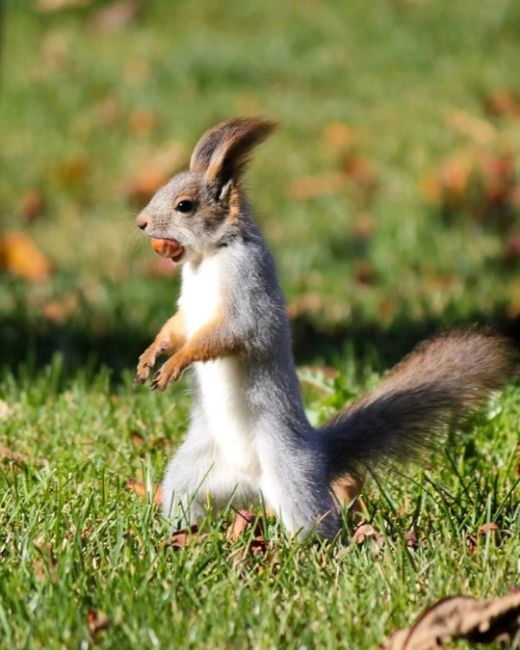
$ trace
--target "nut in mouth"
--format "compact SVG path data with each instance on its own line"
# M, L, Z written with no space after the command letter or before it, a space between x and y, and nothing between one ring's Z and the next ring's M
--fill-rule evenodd
M154 251L163 257L168 258L177 263L181 260L185 250L183 246L175 239L157 239L153 238L151 241L152 247Z

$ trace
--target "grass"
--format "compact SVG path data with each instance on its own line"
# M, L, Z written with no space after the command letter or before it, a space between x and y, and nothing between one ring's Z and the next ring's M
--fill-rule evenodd
M505 262L504 250L519 221L515 211L509 231L499 230L491 217L479 224L462 208L445 220L441 207L426 200L420 186L455 151L518 151L520 121L486 114L485 98L501 87L520 92L515 64L519 55L520 13L515 2L486 0L470 10L462 0L328 3L172 3L148 1L136 23L118 32L100 35L89 21L100 4L43 14L14 1L7 6L0 116L0 199L1 231L24 229L54 264L50 280L35 284L3 274L0 283L0 397L10 409L0 424L0 445L22 455L0 459L0 647L113 647L321 647L376 648L392 630L408 624L433 600L454 592L486 596L506 594L519 580L518 430L520 414L519 391L513 386L421 470L413 467L369 483L364 492L368 519L385 537L378 554L371 544L348 547L352 523L346 520L343 538L336 545L295 544L270 520L267 556L251 555L247 536L233 545L223 535L233 512L204 522L202 541L177 552L168 543L167 527L150 499L141 499L126 487L126 477L155 484L186 426L190 402L185 381L163 396L130 389L132 372L137 356L172 310L179 280L150 272L154 256L134 232L133 219L138 207L128 200L128 180L151 165L158 151L183 149L180 165L205 127L232 114L266 113L282 122L279 132L260 151L247 178L261 225L275 254L294 317L297 361L301 364L308 416L317 423L370 385L422 336L457 323L497 321L518 332L519 261ZM326 128L339 120L352 128L355 153L367 160L377 188L366 193L348 179L343 188L306 199L294 198L294 181L339 172L345 151L326 138ZM450 115L458 109L492 126L494 138L483 145L451 126ZM30 188L44 194L45 212L30 225L21 219L20 198ZM94 637L86 626L89 609L106 613L111 623ZM146 109L156 116L152 129L136 132L131 117ZM484 522L496 522L500 539L477 534ZM337 379L325 379L319 368L326 365L340 370ZM57 319L49 309L51 303L73 306ZM409 549L404 538L415 527L419 546Z
M166 452L179 440L188 418L183 386L166 395L130 390L129 381L112 390L107 372L92 376L85 372L64 382L59 360L34 379L5 377L1 397L13 408L3 435L27 460L2 464L0 595L0 621L5 647L85 647L93 642L87 628L87 610L104 611L112 623L98 638L99 647L375 647L391 629L408 624L427 604L447 594L464 593L486 596L506 593L518 578L520 524L515 444L520 405L517 392L510 391L472 424L471 433L449 445L435 466L391 476L379 485L372 482L365 495L369 520L384 536L384 545L376 555L372 544L347 546L351 524L346 523L343 539L335 545L298 544L288 541L273 521L267 527L268 550L266 556L253 556L247 549L249 534L233 545L223 534L232 517L231 512L202 524L207 539L178 551L169 546L166 527L151 501L143 500L125 487L127 475L151 484L160 476ZM331 405L324 392L307 396L308 408L322 418ZM323 381L318 373L314 379L333 392L335 400L347 398L341 380ZM484 522L496 522L501 538L477 534ZM406 532L415 528L419 544L417 550L406 547Z

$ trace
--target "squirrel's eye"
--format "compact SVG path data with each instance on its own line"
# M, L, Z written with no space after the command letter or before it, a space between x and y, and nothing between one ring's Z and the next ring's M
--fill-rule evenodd
M189 200L182 200L176 205L175 210L180 212L183 213L187 213L192 211L194 206L193 202Z

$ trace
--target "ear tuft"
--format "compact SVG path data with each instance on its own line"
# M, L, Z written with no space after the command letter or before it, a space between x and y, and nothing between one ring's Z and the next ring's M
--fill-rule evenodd
M230 180L238 180L246 166L252 149L263 141L276 128L276 123L271 121L258 118L235 118L220 124L206 132L198 142L191 157L190 170L205 173L208 183L216 186L218 194L223 186Z

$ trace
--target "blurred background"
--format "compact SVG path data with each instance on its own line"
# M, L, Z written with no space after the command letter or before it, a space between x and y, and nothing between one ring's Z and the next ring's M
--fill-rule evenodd
M204 130L218 121L236 115L263 115L280 121L280 129L258 152L247 178L258 220L276 257L294 328L297 361L335 363L348 346L385 368L426 334L460 323L494 322L515 333L520 315L520 75L520 4L509 0L416 0L286 1L197 2L161 0L25 0L4 6L0 110L0 339L1 363L10 367L43 365L59 350L68 368L106 363L118 374L130 366L174 308L179 274L170 263L156 257L134 226L134 216L161 184L188 163L191 149Z

